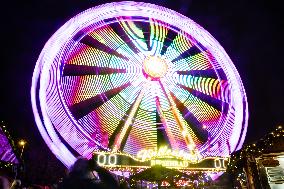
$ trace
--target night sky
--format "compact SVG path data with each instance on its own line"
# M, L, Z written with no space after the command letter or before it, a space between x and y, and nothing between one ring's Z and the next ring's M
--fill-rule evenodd
M284 124L284 63L283 59L284 51L283 44L284 40L284 14L282 7L278 1L268 1L262 2L258 0L223 1L201 0L177 0L173 1L159 0L143 1L149 2L175 10L194 20L208 31L219 41L233 61L242 79L247 95L249 107L249 120L248 131L245 143L249 143L259 139L278 125ZM36 61L45 43L57 29L73 16L88 8L111 1L57 0L29 0L25 1L10 1L10 3L1 3L1 59L0 89L1 99L0 108L0 119L6 123L15 138L25 138L29 144L26 153L34 154L39 153L51 156L38 131L34 122L30 99L31 78Z

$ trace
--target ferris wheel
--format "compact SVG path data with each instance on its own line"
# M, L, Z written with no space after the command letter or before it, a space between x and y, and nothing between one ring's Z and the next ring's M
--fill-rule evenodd
M48 146L65 165L69 166L74 160L75 153L88 157L96 150L123 152L133 155L142 149L154 149L165 145L172 149L198 153L202 156L227 156L231 152L241 147L246 132L248 115L246 95L239 75L231 60L217 41L206 31L192 20L166 8L146 3L125 2L107 4L89 9L75 16L60 28L49 40L42 51L35 67L31 92L33 108L36 122L41 133Z

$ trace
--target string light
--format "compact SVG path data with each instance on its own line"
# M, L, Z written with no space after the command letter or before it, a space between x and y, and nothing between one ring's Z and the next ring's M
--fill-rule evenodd
M18 143L21 147L25 146L26 142L25 140L21 139Z

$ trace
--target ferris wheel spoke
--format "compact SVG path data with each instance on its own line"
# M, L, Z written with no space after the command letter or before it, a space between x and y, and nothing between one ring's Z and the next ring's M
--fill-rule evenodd
M170 29L168 29L167 32L167 34L165 38L164 39L163 46L161 50L160 54L163 55L165 54L168 48L171 44L172 42L178 34L178 32L176 32Z
M211 96L198 91L191 88L183 85L181 84L177 84L178 86L187 91L194 96L198 98L204 102L211 106L217 110L221 112L222 112L222 109L225 114L226 114L228 110L229 106L228 103L222 101Z
M172 60L172 62L174 62L178 61L182 59L186 59L187 58L198 54L201 53L206 50L201 44L198 45L202 47L201 49L199 48L195 45L191 47L187 50L182 53L177 57Z
M169 95L160 79L159 82L159 83L164 94L168 101L170 105L170 108L178 126L179 126L179 128L182 133L182 135L188 148L193 153L196 146L196 145L191 135L188 131L188 130L185 125L183 121L179 115L175 102L170 93Z
M103 75L119 73L126 73L126 69L118 69L105 67L91 66L81 65L69 64L64 65L63 76L77 76L94 75Z
M140 51L133 42L132 40L125 30L123 26L118 22L114 23L113 23L110 25L111 27L116 33L128 46L135 54L139 53Z
M187 108L171 91L170 94L173 100L177 106L176 106L181 113L184 119L188 124L195 135L201 143L205 143L208 139L208 132L204 129L202 127L203 125L197 119Z
M143 23L138 21L134 21L127 19L123 20L121 20L120 25L123 29L130 40L138 51L139 52L144 52L146 51L151 50L150 39L150 30L149 23L142 25Z
M130 107L129 112L123 124L123 125L116 136L111 138L114 138L114 140L111 147L113 151L118 151L118 150L122 151L124 147L124 145L127 139L129 132L130 134L131 127L134 122L135 118L136 115L142 100L148 88L148 83L147 81L143 86L140 92L136 98L132 106ZM148 80L149 82L150 78L148 78Z
M115 129L112 134L109 138L109 143L108 147L111 149L113 149L115 143L115 139L116 137L122 129L125 124L126 120L127 120L128 116L133 108L134 104L132 104L121 119L118 125ZM129 127L125 135L127 136L125 137L126 139L129 134L131 130L131 127ZM138 111L136 111L133 117L134 119L136 116ZM123 141L122 142L123 144Z
M177 74L182 75L191 75L197 77L212 78L216 79L227 80L226 75L222 69L216 69L218 70L211 69L208 69L204 70L196 70L180 71L176 71ZM218 76L217 74L218 72ZM219 78L218 77L219 75Z
M99 107L109 100L113 97L120 93L121 91L131 85L129 81L128 83L125 84L120 86L121 87L114 88L110 90L80 102L72 105L72 106L69 107L69 109L76 120L78 120L83 117L87 115L91 112Z
M149 19L147 23L146 21L146 25L145 22L141 22L137 21L133 23L143 32L144 39L145 44L146 43L148 50L149 51L151 51L152 47L151 46L151 25L148 23L150 23Z
M228 103L228 99L223 99L222 95L222 91L227 87L227 83L226 76L222 76L222 71L220 71L219 77L213 69L210 69L206 70L198 70L182 71L178 71L176 72L179 76L177 83L177 85L184 86L183 88L189 92L195 93L192 95L200 95L202 92L204 95L208 95L213 98L218 99L222 101L224 101ZM218 109L218 106L215 107Z
M160 97L156 96L156 101L157 113L156 117L157 119L157 123L160 122L162 122L163 129L161 132L158 128L157 131L157 142L159 145L159 139L161 138L165 141L167 141L166 144L169 144L171 148L176 149L178 149L178 146L176 142L173 134L169 127L165 116L162 110L162 109L159 98Z
M110 54L123 59L128 61L128 58L123 55L119 53L115 50L106 45L94 38L88 35L84 36L80 41L80 42L93 48L95 48L106 53Z

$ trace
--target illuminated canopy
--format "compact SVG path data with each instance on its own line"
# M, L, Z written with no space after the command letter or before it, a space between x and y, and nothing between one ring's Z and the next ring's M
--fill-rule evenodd
M246 95L239 75L231 60L217 41L205 30L190 19L176 12L166 8L146 3L126 2L106 4L89 9L75 16L62 26L48 41L41 52L34 71L31 92L32 105L36 122L42 136L51 150L66 166L70 166L75 160L75 152L90 159L93 151L107 151L122 152L133 155L144 149L156 149L165 144L171 149L197 154L203 158L210 156L219 156L226 157L231 152L241 147L246 133L248 116Z

